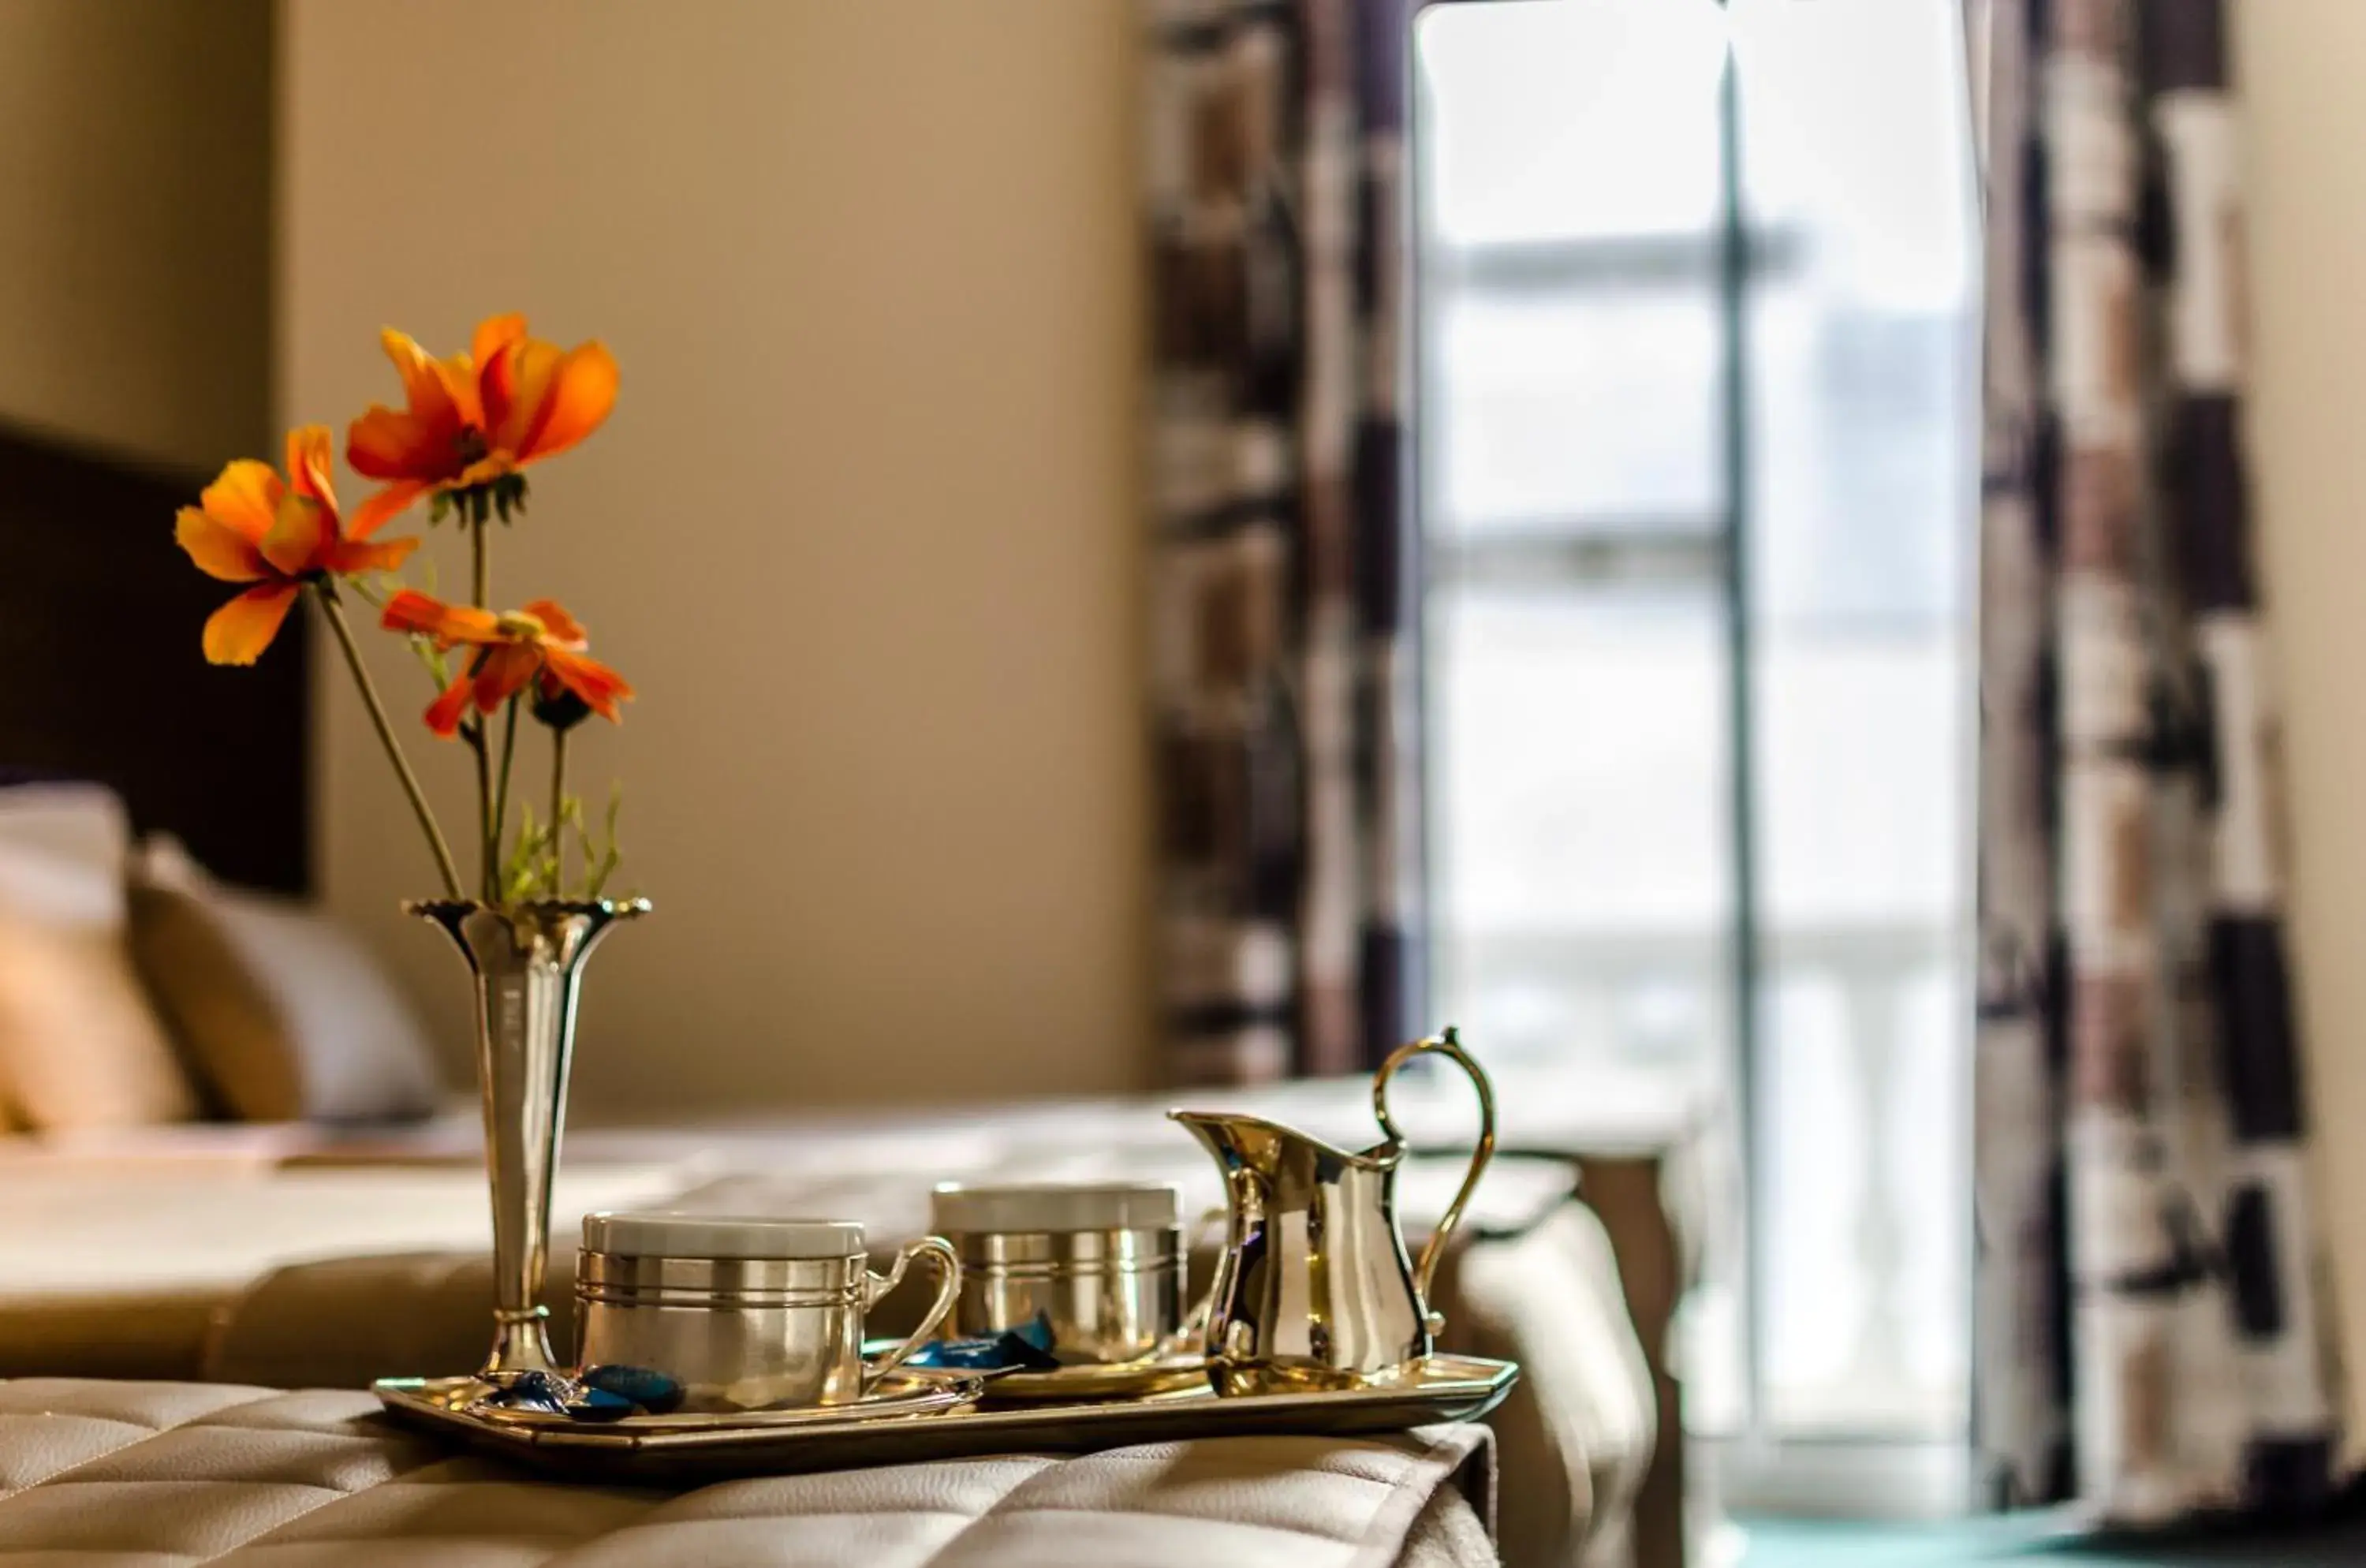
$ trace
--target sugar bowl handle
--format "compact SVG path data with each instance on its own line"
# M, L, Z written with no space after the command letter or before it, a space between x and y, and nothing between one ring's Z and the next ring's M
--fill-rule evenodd
M961 1263L957 1253L947 1238L930 1235L907 1244L899 1250L887 1275L869 1274L864 1286L866 1309L896 1287L916 1258L926 1256L935 1259L939 1279L937 1296L918 1327L890 1351L864 1362L862 1389L867 1394L881 1378L902 1363L934 1335L953 1306L961 1287Z
M1429 1308L1434 1275L1448 1238L1459 1224L1466 1205L1493 1154L1496 1139L1496 1120L1493 1090L1487 1074L1461 1046L1456 1028L1448 1027L1441 1033L1402 1045L1386 1059L1375 1076L1372 1093L1376 1117L1386 1138L1394 1145L1404 1142L1390 1112L1386 1093L1391 1077L1401 1066L1419 1055L1436 1054L1448 1057L1470 1077L1476 1091L1480 1113L1480 1131L1470 1165L1458 1192L1424 1246L1414 1274L1422 1312L1435 1332L1442 1320Z

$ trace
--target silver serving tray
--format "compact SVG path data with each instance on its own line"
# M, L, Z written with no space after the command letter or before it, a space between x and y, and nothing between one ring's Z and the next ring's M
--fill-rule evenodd
M984 1396L989 1404L1023 1403L1071 1404L1082 1401L1138 1400L1198 1389L1208 1384L1206 1362L1196 1354L1108 1364L1081 1363L1058 1369L1009 1371L994 1373Z
M1518 1379L1516 1363L1436 1354L1369 1386L1220 1396L1205 1385L1131 1400L981 1407L975 1401L986 1382L975 1374L901 1371L882 1382L880 1396L848 1407L704 1416L632 1417L603 1424L479 1413L438 1393L460 1380L381 1379L373 1389L393 1418L557 1472L587 1476L720 1477L794 1472L1015 1451L1087 1451L1140 1443L1246 1434L1355 1435L1477 1418L1498 1405Z

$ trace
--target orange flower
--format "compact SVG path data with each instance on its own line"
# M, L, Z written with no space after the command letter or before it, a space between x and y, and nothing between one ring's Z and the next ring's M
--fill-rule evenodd
M429 637L443 650L464 645L476 649L468 667L428 708L425 720L437 736L451 739L470 706L490 715L534 682L540 700L553 703L570 694L591 710L614 722L620 721L620 703L634 696L633 689L614 670L586 656L587 633L562 606L548 599L533 601L523 609L499 614L475 607L448 604L407 588L395 594L385 606L382 624L388 629Z
M325 427L315 425L291 431L287 439L287 481L266 463L249 459L231 461L203 492L198 506L182 508L176 517L175 538L199 570L222 581L258 584L232 599L208 620L202 636L206 658L217 664L251 665L272 642L302 585L324 576L395 569L417 547L416 538L373 544L343 531L330 477L332 435Z
M365 535L425 493L493 485L530 463L567 450L597 430L612 410L618 384L618 368L605 346L594 340L567 350L526 335L525 318L514 313L490 318L477 326L470 352L437 361L405 333L387 328L380 337L404 384L408 408L401 412L376 404L348 428L347 460L357 473L389 483L356 513L356 533Z

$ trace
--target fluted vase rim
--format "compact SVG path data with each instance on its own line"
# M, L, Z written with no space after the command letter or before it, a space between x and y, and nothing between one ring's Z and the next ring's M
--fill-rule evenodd
M402 900L400 907L405 914L434 919L485 912L512 916L522 914L603 916L611 919L631 918L652 913L655 907L649 898L637 896L621 898L573 899L542 899L505 902L464 898L429 898Z

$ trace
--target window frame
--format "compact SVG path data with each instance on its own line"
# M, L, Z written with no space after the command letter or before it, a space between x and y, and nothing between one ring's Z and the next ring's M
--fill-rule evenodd
M1439 405L1443 390L1425 328L1436 256L1420 236L1424 159L1414 152L1428 107L1414 33L1427 10L1467 0L1405 0L1405 198L1402 209L1407 376L1414 416L1401 478L1425 575L1412 610L1423 648L1430 648L1432 595L1465 585L1519 580L1600 587L1646 577L1723 590L1732 915L1724 1005L1742 1222L1732 1250L1741 1303L1738 1418L1731 1431L1684 1436L1707 1463L1710 1495L1724 1506L1905 1518L1949 1517L1967 1511L1976 1495L1968 1414L1960 1434L1934 1437L1833 1429L1777 1431L1768 1424L1764 1377L1769 1301L1762 1247L1770 1183L1758 1179L1767 1156L1764 1020L1769 945L1761 886L1752 587L1752 308L1758 291L1800 265L1805 244L1797 232L1751 225L1739 68L1729 47L1718 86L1718 196L1715 229L1707 234L1509 243L1463 248L1461 288L1475 265L1506 289L1565 285L1573 276L1628 288L1709 276L1719 329L1718 453L1724 499L1713 516L1673 512L1652 518L1572 515L1540 528L1530 519L1515 538L1442 535L1429 528L1424 470L1435 437L1421 412ZM1974 123L1974 86L1967 59L1958 54L1954 78L1968 125ZM1419 758L1424 799L1436 800L1435 759L1425 746ZM1436 991L1443 943L1428 943L1426 986ZM1417 678L1423 711L1435 712L1426 653ZM1551 5L1564 0L1488 0L1488 4ZM1713 0L1730 17L1736 0Z

